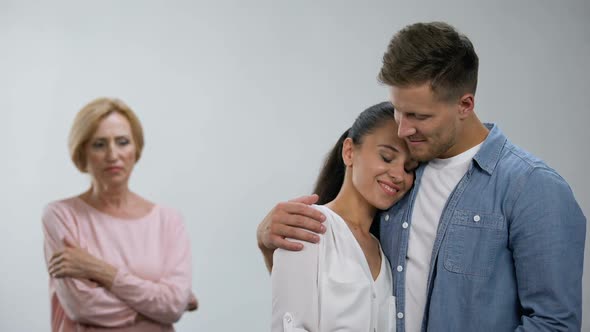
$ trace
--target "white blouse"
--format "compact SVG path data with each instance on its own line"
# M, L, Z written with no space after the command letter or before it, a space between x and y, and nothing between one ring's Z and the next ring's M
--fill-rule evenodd
M379 275L374 281L364 254L354 235L341 217L325 206L313 205L326 216L326 233L321 235L319 244L303 242L304 246L302 251L294 252L278 249L274 252L271 278L272 286L272 315L271 332L294 332L307 331L311 332L348 331L391 332L395 331L395 298L393 293L391 269L388 261L381 250L382 263Z

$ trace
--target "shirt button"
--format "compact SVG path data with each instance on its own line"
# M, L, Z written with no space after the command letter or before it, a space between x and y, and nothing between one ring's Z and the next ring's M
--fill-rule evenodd
M376 299L376 295L377 294L373 293L372 294L373 299Z
M397 316L399 319L403 319L404 315L402 312L398 312L397 315Z
M404 229L408 228L408 223L407 222L403 222L402 226Z
M479 215L475 215L473 218L473 219L475 222L479 222L481 219Z
M402 272L403 270L403 268L400 264L399 266L398 264L397 269L398 272Z
M384 218L386 222L387 221L389 220L389 216L387 213Z
M292 319L292 317L290 313L286 313L283 318L285 322L290 323L291 323Z

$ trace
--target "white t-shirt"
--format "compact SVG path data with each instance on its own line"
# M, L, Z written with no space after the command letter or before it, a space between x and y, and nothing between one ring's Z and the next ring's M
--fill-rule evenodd
M319 244L304 243L303 251L294 252L278 249L274 252L271 278L272 286L272 332L327 331L350 331L391 332L395 331L395 303L390 264L381 250L382 261L379 276L374 281L364 254L356 239L343 219L327 207L313 205L326 216L326 232L321 237Z
M456 156L445 159L435 159L429 162L425 168L417 194L413 210L409 235L407 257L405 291L405 326L407 332L420 331L424 314L427 294L427 285L433 247L441 215L449 196L468 169L471 161L481 146L480 144Z

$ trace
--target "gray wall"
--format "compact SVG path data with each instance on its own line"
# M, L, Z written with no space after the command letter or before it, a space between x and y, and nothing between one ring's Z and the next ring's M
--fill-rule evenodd
M194 289L202 304L200 311L185 315L177 326L178 331L265 331L269 325L269 279L255 244L255 226L275 203L310 191L325 152L362 109L387 97L386 89L375 82L382 54L393 32L416 21L445 20L471 37L481 58L480 82L475 109L483 120L497 122L511 140L544 159L569 181L586 215L590 215L590 182L584 165L589 165L588 88L590 49L590 6L588 1L485 1L477 5L472 1L445 2L371 1L310 1L98 1L1 1L0 6L0 209L2 213L0 224L0 331L46 331L49 323L48 279L42 256L41 208L49 201L77 194L88 187L88 178L78 173L68 159L66 137L76 111L95 96L119 96L136 110L145 126L147 146L133 176L132 188L150 199L176 207L184 213L192 241L194 272ZM584 300L589 304L589 258L586 254ZM590 330L589 305L584 306L584 330Z

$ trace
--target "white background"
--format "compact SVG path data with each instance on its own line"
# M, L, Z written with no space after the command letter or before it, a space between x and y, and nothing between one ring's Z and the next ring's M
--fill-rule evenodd
M144 124L146 139L144 154L133 175L132 189L154 201L175 207L184 213L192 241L195 291L202 305L198 312L186 314L176 326L179 331L268 331L270 307L269 278L255 244L255 226L276 202L310 192L325 153L361 110L387 98L386 89L375 81L390 36L405 25L419 21L443 20L449 22L472 39L481 60L476 110L482 120L496 122L512 141L544 159L569 182L587 217L590 213L589 148L589 115L590 3L586 1L445 1L277 1L0 1L0 331L47 331L49 326L48 278L42 256L41 210L47 202L77 194L87 189L89 181L69 162L66 140L74 115L84 104L98 96L119 96L135 110ZM586 255L584 301L589 304L589 254ZM584 306L584 330L590 330L589 305Z

